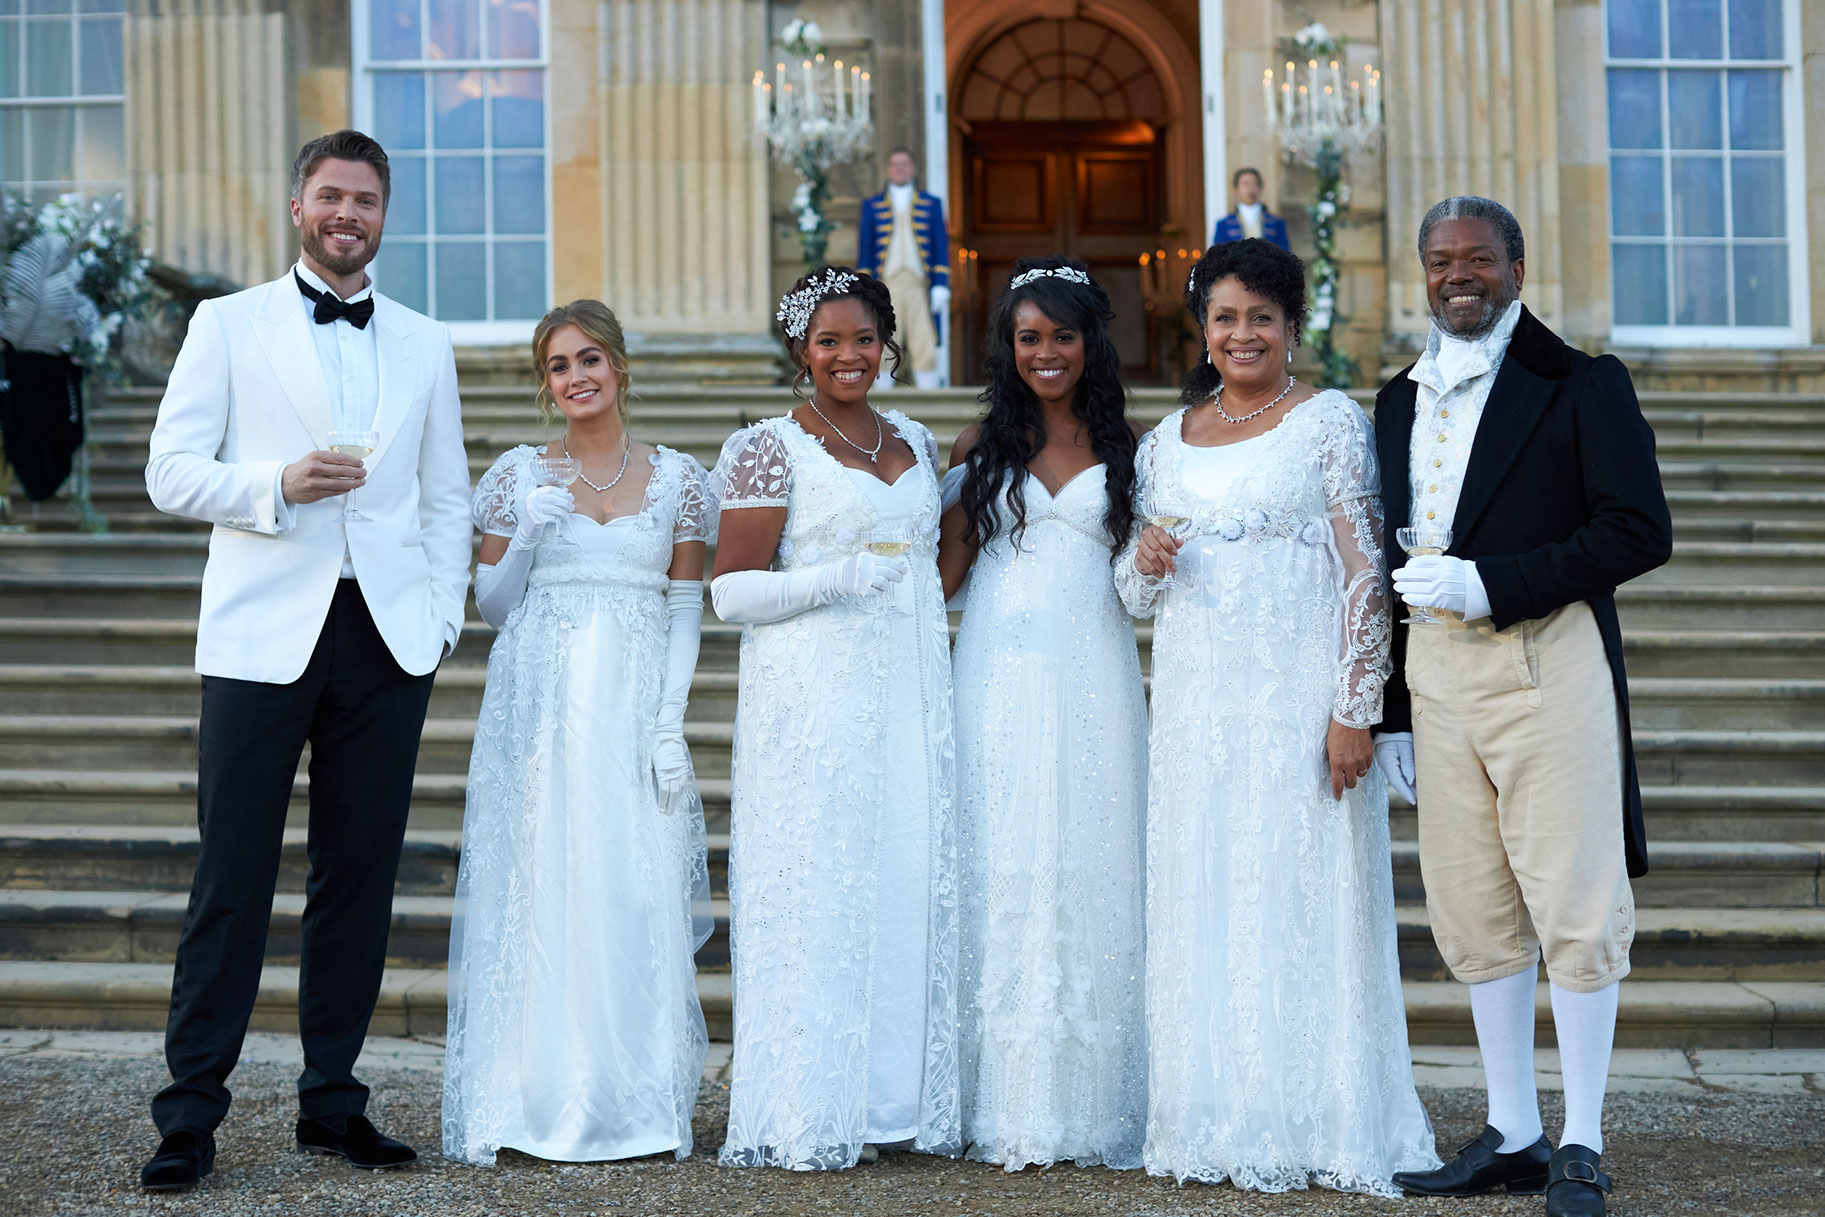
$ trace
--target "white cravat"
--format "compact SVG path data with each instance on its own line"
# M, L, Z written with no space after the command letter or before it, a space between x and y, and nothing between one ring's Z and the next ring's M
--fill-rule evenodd
M1261 238L1264 233L1264 204L1258 202L1253 204L1237 203L1237 216L1245 238Z
M898 270L909 269L924 275L925 269L922 264L913 227L912 209L916 196L916 188L911 182L904 185L888 184L887 193L893 215L893 224L883 274Z
M1411 524L1449 527L1454 519L1472 446L1485 405L1523 306L1518 300L1511 303L1488 335L1469 341L1446 336L1434 322L1426 350L1409 374L1416 386L1415 416L1410 448Z

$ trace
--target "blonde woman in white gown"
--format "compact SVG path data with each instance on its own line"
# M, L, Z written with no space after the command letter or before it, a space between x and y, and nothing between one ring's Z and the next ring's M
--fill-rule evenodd
M812 389L807 404L731 436L714 473L722 514L713 597L719 617L744 624L734 746L730 862L735 1049L724 1165L837 1170L873 1158L883 1145L954 1154L959 1148L956 1041L956 872L948 631L935 560L939 499L935 444L929 431L895 411L876 415L865 398L893 335L893 311L884 285L843 268L827 268L801 281L780 308L791 352Z
M682 730L698 645L704 554L716 523L703 469L687 455L634 442L625 430L626 355L619 324L599 301L577 301L548 315L535 332L534 349L548 395L567 418L565 435L544 453L577 457L583 473L568 487L540 484L539 451L523 446L508 451L483 475L473 509L483 537L476 603L496 629L470 770L452 949L442 1136L447 1157L487 1165L503 1147L559 1162L691 1153L691 1118L708 1047L692 957L710 929L703 818Z
M1187 380L1186 405L1143 439L1137 458L1137 500L1146 516L1189 518L1177 537L1153 526L1139 532L1116 567L1123 598L1134 613L1155 619L1148 813L1147 982L1151 1091L1145 1158L1149 1172L1269 1192L1317 1185L1394 1197L1393 1173L1436 1164L1432 1131L1413 1087L1396 944L1386 786L1372 764L1368 728L1378 721L1388 665L1391 608L1380 547L1379 488L1371 430L1359 407L1337 390L1313 394L1287 375L1287 358L1305 311L1303 269L1297 258L1259 239L1212 247L1196 266L1186 297L1211 359Z

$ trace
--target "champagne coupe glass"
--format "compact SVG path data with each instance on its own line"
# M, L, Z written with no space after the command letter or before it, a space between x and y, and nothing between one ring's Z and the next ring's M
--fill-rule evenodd
M911 531L903 524L886 524L869 529L862 536L863 547L870 553L881 558L899 558L910 549L912 542ZM888 604L889 616L909 616L906 612L896 607L894 588L884 588L881 594Z
M331 451L363 460L371 454L378 443L378 433L371 430L337 429L328 434L328 443ZM356 490L349 490L344 499L344 509L340 518L344 521L357 520L367 520L371 518L359 510L355 503Z
M1154 503L1145 517L1148 523L1160 528L1176 539L1178 535L1177 530L1189 522L1190 510L1188 505L1175 501ZM1157 581L1160 588L1176 588L1181 586L1176 577L1176 560L1174 568Z
M1432 525L1403 527L1397 530L1396 541L1409 556L1439 555L1446 552L1453 541L1451 528ZM1404 619L1403 624L1444 624L1444 619L1434 615L1424 607L1414 606L1410 617Z
M535 483L540 486L568 486L580 477L581 467L580 460L566 454L553 454L542 448L534 459L532 471ZM559 520L557 530L559 537L566 541L570 540L566 527L567 521Z

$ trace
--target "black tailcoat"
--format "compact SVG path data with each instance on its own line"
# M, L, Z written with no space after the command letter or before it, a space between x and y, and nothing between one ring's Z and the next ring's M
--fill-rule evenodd
M1671 523L1656 460L1654 435L1642 414L1628 372L1618 359L1576 351L1523 308L1477 428L1452 529L1450 554L1475 562L1498 629L1545 616L1566 605L1586 600L1593 610L1609 662L1621 715L1626 766L1623 816L1628 873L1637 877L1647 871L1642 803L1628 720L1628 696L1614 588L1665 563L1671 555ZM1410 523L1410 443L1418 395L1410 365L1383 387L1377 397L1375 419L1385 510L1387 553L1398 566L1395 530ZM1411 704L1404 673L1408 628L1396 623L1381 731L1411 731Z

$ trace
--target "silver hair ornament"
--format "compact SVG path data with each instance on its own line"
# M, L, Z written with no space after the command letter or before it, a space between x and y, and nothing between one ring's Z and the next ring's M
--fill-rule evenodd
M1085 285L1091 285L1091 278L1084 272L1068 266L1058 268L1045 268L1030 270L1014 278L1009 285L1009 290L1017 289L1031 282L1046 277L1053 277L1068 281Z
M828 296L841 293L859 281L856 275L831 269L812 279L805 287L783 297L776 313L776 320L783 323L785 332L792 339L803 339L806 335L811 317L820 303Z

